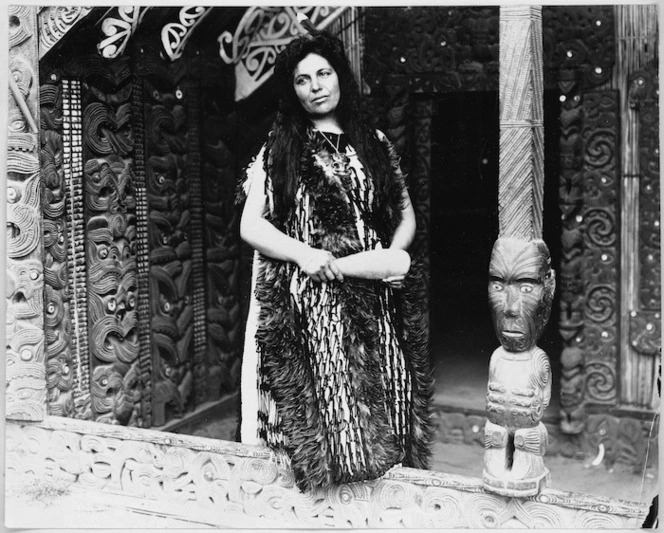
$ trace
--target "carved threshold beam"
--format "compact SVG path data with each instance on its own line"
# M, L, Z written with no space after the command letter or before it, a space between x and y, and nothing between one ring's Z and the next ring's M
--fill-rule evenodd
M68 33L83 19L92 11L93 7L83 6L52 6L40 9L38 17L39 37L39 58L41 59Z
M240 100L249 96L272 75L274 62L278 54L293 37L301 34L302 28L297 19L297 12L305 13L317 29L325 29L350 7L330 7L322 6L297 8L289 6L281 8L260 6L249 8L233 33L226 31L219 36L220 56L228 64L235 64L236 82L235 101Z
M7 474L8 482L30 472L40 476L70 481L72 489L84 489L87 498L103 499L106 505L118 505L210 525L241 527L280 523L281 527L471 528L533 527L542 528L639 528L648 511L646 504L547 489L535 497L519 499L488 494L483 490L481 479L406 468L394 468L379 480L338 486L312 494L303 494L295 487L292 472L275 462L268 449L212 439L95 423L58 417L50 417L40 424L8 423L6 432ZM11 527L20 527L20 517L15 517Z

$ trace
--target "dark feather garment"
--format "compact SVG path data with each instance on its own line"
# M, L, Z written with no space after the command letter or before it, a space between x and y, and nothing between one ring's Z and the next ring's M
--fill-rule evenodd
M298 487L305 491L336 484L378 478L397 463L419 468L428 467L431 436L430 410L432 387L422 309L416 298L424 283L419 262L414 262L406 279L404 289L395 294L381 281L347 278L342 282L329 282L324 290L319 283L303 281L296 298L291 291L292 280L303 277L296 265L261 256L255 295L260 308L256 340L259 356L259 387L276 405L277 417L263 403L259 403L259 432L271 447L283 450L289 457ZM386 152L390 155L395 173L390 205L377 207L353 181L356 175L349 171L347 156L330 152L319 134L313 132L303 155L301 177L303 193L309 196L310 207L306 221L310 246L329 250L339 257L375 247L366 236L358 235L354 206L363 206L362 220L387 247L386 236L392 234L399 221L403 181L394 149L386 142ZM301 239L296 209L283 231Z

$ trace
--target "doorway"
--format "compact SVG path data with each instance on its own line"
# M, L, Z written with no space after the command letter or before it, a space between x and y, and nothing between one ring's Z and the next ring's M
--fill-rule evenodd
M434 401L437 405L483 414L490 356L499 345L494 332L487 296L488 269L492 248L499 231L498 205L499 149L499 97L496 91L467 91L435 95L431 128L430 229L430 350L435 379ZM560 251L560 212L558 206L558 181L559 103L556 91L546 91L544 100L545 148L544 239L550 250L554 269L558 270ZM559 360L562 344L558 331L559 299L556 294L549 322L538 344L548 354L552 366L554 385L551 404L558 402ZM547 411L548 416L557 416L557 410L553 405Z

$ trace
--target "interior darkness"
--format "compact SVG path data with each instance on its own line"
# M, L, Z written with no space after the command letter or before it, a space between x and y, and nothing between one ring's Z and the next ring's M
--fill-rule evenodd
M484 383L491 353L499 345L493 330L487 295L488 268L492 246L498 235L499 105L497 92L465 92L437 95L431 133L432 140L430 196L431 214L430 224L431 282L430 302L432 363L438 376L460 373L461 381L467 371L483 375L477 382ZM557 206L558 190L558 149L559 135L558 114L559 104L556 94L545 94L545 185L544 238L550 248L554 269L558 265L560 249L560 213ZM549 323L538 345L546 351L551 361L556 382L561 342L557 330L559 308L556 296Z

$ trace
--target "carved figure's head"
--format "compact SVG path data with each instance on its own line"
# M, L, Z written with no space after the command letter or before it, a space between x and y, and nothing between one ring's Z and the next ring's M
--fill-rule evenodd
M549 318L555 287L555 275L551 266L550 253L545 243L541 240L529 241L511 238L499 238L494 245L489 268L489 298L496 334L503 347L509 352L522 352L534 347Z

